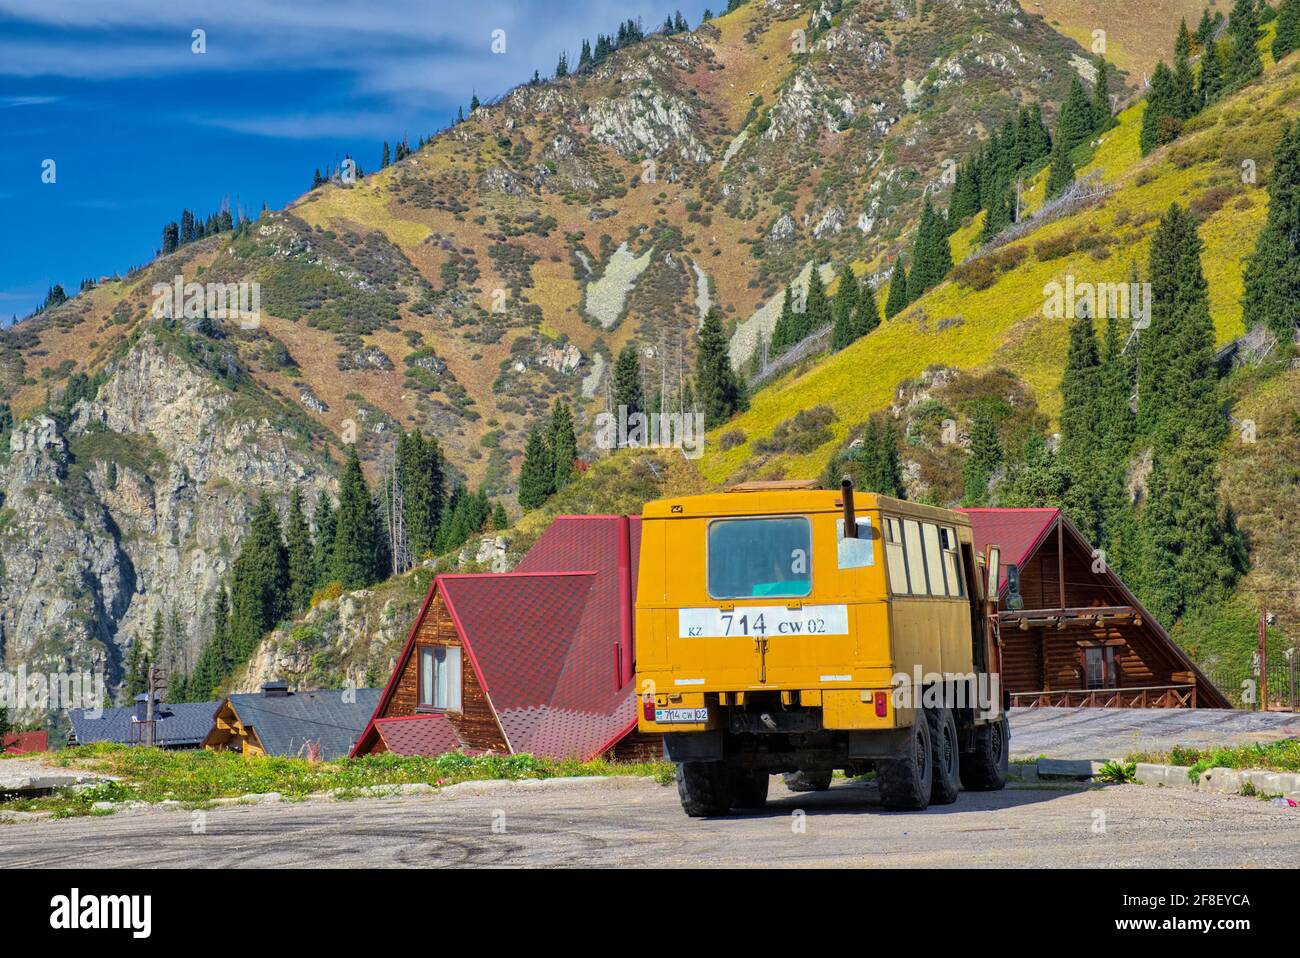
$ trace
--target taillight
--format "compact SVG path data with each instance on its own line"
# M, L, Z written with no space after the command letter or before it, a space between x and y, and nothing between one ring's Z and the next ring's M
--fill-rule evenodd
M882 718L887 716L887 692L883 691L876 691L874 694L875 715Z
M653 694L645 694L643 697L643 716L646 721L653 722L655 719L655 700Z

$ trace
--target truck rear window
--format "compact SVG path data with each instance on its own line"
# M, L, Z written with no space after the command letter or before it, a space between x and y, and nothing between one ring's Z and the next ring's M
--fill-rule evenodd
M803 597L811 594L811 525L806 517L730 519L714 521L708 528L708 592L712 598L774 597Z

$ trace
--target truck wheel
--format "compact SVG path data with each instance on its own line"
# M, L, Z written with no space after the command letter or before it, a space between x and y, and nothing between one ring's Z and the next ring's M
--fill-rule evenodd
M741 769L733 769L731 786L733 798L733 807L740 809L762 809L767 803L770 775L766 772Z
M975 750L961 755L960 774L962 784L966 789L979 791L1000 790L1005 786L1008 772L1009 740L1009 726L1005 714L996 722L977 727L975 731Z
M956 801L960 788L960 744L956 722L951 709L926 709L926 717L929 723L933 752L934 771L930 799L932 804L950 804Z
M893 810L923 810L928 806L932 788L934 764L929 722L919 713L915 716L907 749L897 758L878 762L877 766L880 791L884 807Z
M824 791L829 789L833 776L833 770L805 771L801 770L796 772L784 773L783 778L786 788L793 792L807 792Z
M683 809L689 817L705 817L726 815L733 803L732 780L728 767L722 762L684 762L676 764L676 780L680 799Z

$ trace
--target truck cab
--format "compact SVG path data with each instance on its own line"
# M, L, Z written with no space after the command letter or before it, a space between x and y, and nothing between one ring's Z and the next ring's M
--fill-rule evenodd
M812 483L752 483L718 494L662 500L644 506L636 611L638 724L642 732L663 734L667 757L676 764L679 793L689 815L715 815L765 804L770 774L781 773L796 791L827 788L836 769L854 776L874 769L886 807L915 809L956 799L959 788L1000 788L1005 783L1008 733L1000 690L998 644L988 579L997 573L997 556L975 556L968 519L959 513L854 490L847 482L838 490L816 489Z

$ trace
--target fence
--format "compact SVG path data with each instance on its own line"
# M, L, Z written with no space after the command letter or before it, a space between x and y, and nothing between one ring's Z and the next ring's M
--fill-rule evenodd
M834 325L828 325L812 333L770 362L763 361L760 370L748 381L751 387L759 386L803 359L821 352L828 348ZM766 343L763 349L766 353Z
M1295 711L1300 703L1300 653L1287 656L1284 648L1268 648L1266 665L1262 672L1258 666L1258 652L1249 666L1231 666L1211 664L1201 668L1205 675L1237 708L1253 710L1266 709Z

